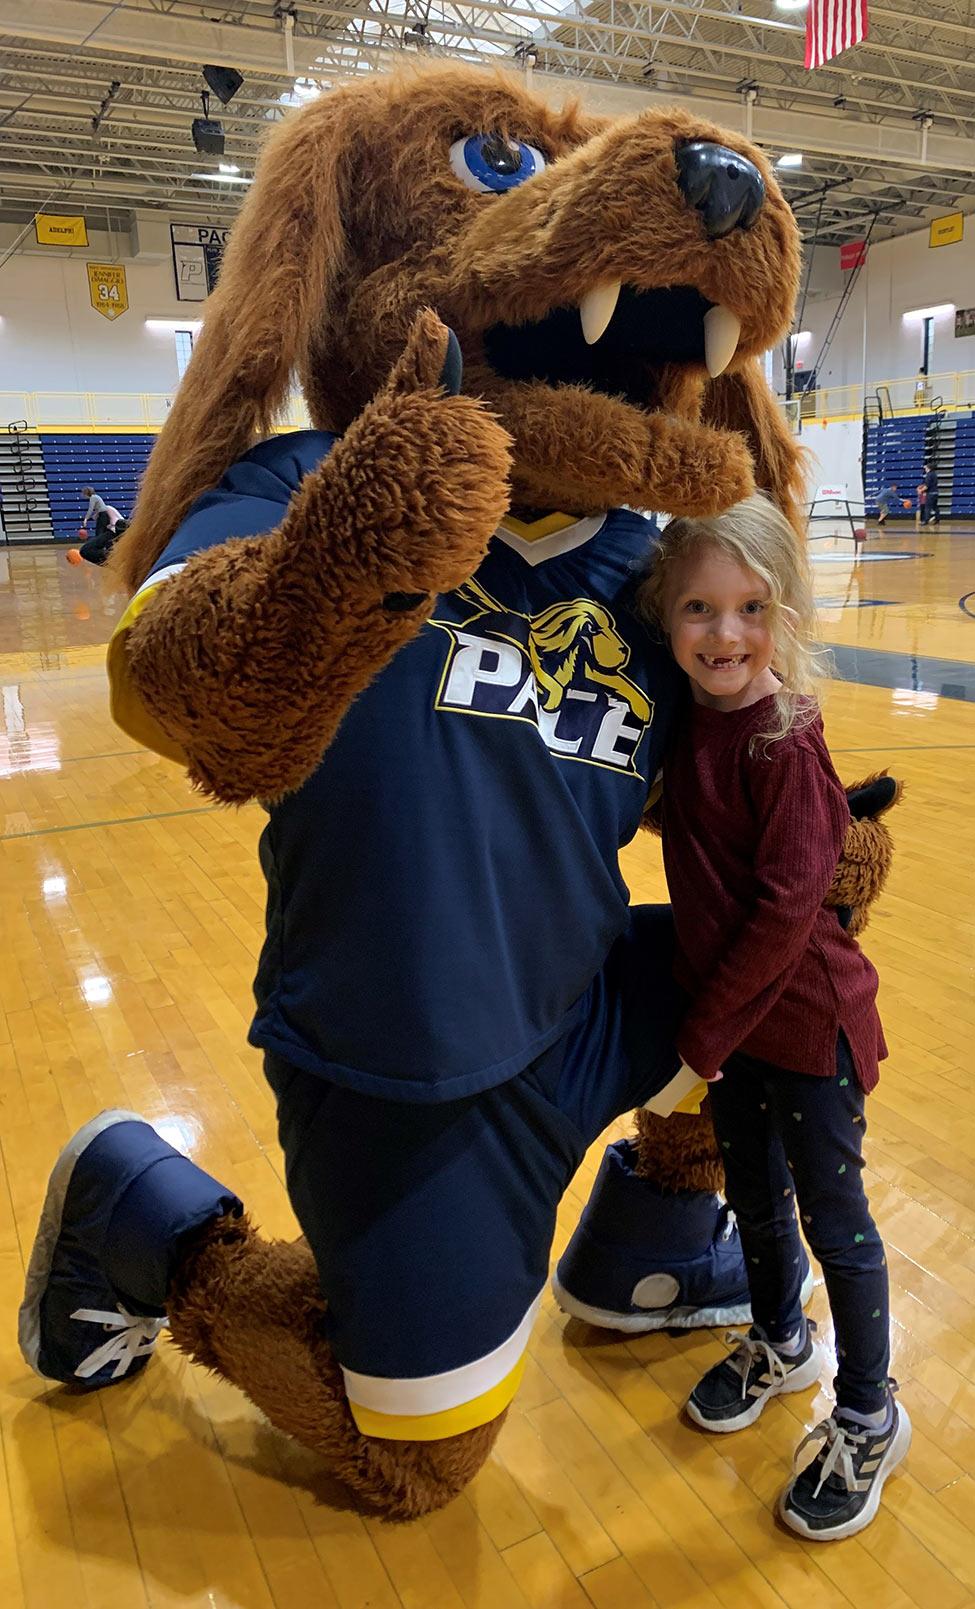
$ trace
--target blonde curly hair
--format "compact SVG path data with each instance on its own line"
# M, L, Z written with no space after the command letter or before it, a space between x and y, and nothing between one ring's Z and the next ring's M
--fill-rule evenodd
M792 526L772 502L756 493L718 516L675 518L666 525L655 553L653 569L639 592L639 607L667 639L668 600L676 564L707 548L714 548L764 582L769 592L768 624L775 644L771 669L782 684L775 696L775 720L770 729L752 737L752 747L774 742L811 723L819 713L818 682L831 671L829 656L816 642L817 621L810 566Z

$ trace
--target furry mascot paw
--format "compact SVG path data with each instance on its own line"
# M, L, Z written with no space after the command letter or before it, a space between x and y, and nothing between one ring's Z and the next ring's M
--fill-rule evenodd
M517 1387L548 1267L557 1203L588 1143L665 1080L675 1052L666 1031L672 931L666 910L627 906L616 857L637 828L678 706L676 669L639 620L633 591L651 556L656 526L637 510L710 514L763 487L801 533L801 454L763 377L760 357L789 330L799 275L798 229L763 153L679 106L614 120L546 104L515 77L437 65L345 84L286 117L268 137L186 372L148 465L133 520L110 561L132 596L108 655L113 713L124 731L179 764L214 799L264 803L268 920L252 1033L276 1097L289 1194L307 1244L264 1242L232 1196L130 1114L104 1114L74 1138L53 1172L25 1301L24 1356L50 1378L108 1385L147 1365L165 1309L176 1345L244 1390L278 1428L310 1447L372 1508L403 1519L448 1502L486 1459ZM643 1297L693 1323L732 1306L742 1280L732 1224L715 1209L713 1160L693 1123L678 1123L613 1162L608 1185L632 1250L660 1252ZM861 910L879 859L870 815L837 902ZM315 429L272 434L296 374ZM654 1013L627 1037L635 1001Z

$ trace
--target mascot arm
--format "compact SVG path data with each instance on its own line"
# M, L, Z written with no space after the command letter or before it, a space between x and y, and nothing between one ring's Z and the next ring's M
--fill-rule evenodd
M444 394L438 383L448 333L433 315L423 314L392 377L320 465L305 477L280 526L267 536L236 538L200 553L155 591L129 625L110 663L119 724L161 752L184 762L195 785L225 803L273 799L300 786L315 769L352 701L424 623L436 594L457 587L475 571L506 508L509 438L470 396ZM143 712L139 723L124 718L126 701Z
M701 516L717 513L753 493L756 484L748 443L742 434L700 423L663 408L653 413L636 412L618 399L581 387L565 386L560 395L559 436L573 443L573 473L587 488L587 507L595 511L627 504L670 514ZM552 430L549 389L539 381L513 386L505 398L505 419L518 442L517 482L534 504L561 509L565 495L564 476L555 448L533 457L530 445L549 442ZM683 376L666 391L667 402L679 401L689 382ZM489 396L490 378L474 371Z

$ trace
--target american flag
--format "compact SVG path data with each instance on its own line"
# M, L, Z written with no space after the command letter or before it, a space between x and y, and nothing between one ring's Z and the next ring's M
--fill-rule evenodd
M809 0L806 27L805 67L809 70L818 68L867 37L868 31L867 0Z

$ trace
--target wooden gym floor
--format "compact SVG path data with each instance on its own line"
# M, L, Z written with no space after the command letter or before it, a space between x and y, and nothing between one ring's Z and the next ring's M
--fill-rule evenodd
M866 939L880 970L891 1057L869 1110L868 1179L893 1275L894 1369L916 1428L907 1472L889 1484L880 1517L861 1538L816 1549L782 1532L770 1516L797 1440L827 1410L827 1390L774 1402L757 1428L713 1441L680 1422L677 1408L696 1376L723 1351L715 1333L619 1340L568 1321L546 1301L524 1385L492 1461L467 1494L429 1521L394 1528L333 1507L314 1460L284 1442L235 1391L185 1363L167 1344L144 1375L104 1394L72 1398L29 1375L15 1347L15 1314L46 1173L73 1128L105 1105L136 1108L241 1194L270 1233L294 1233L259 1058L245 1046L251 974L261 935L262 893L255 853L261 812L217 810L191 794L178 772L124 739L108 721L102 657L121 600L105 599L97 572L68 567L61 552L0 550L0 1302L0 1432L0 1602L5 1608L356 1609L575 1609L708 1608L975 1606L975 1109L973 972L975 720L975 599L975 535L875 534L855 566L849 541L817 530L812 546L827 638L847 679L828 690L827 725L839 769L848 780L888 764L907 782L892 884ZM648 839L624 857L635 898L662 896L658 850ZM595 1146L563 1204L558 1251L573 1228L602 1150ZM821 1287L812 1312L830 1339Z

